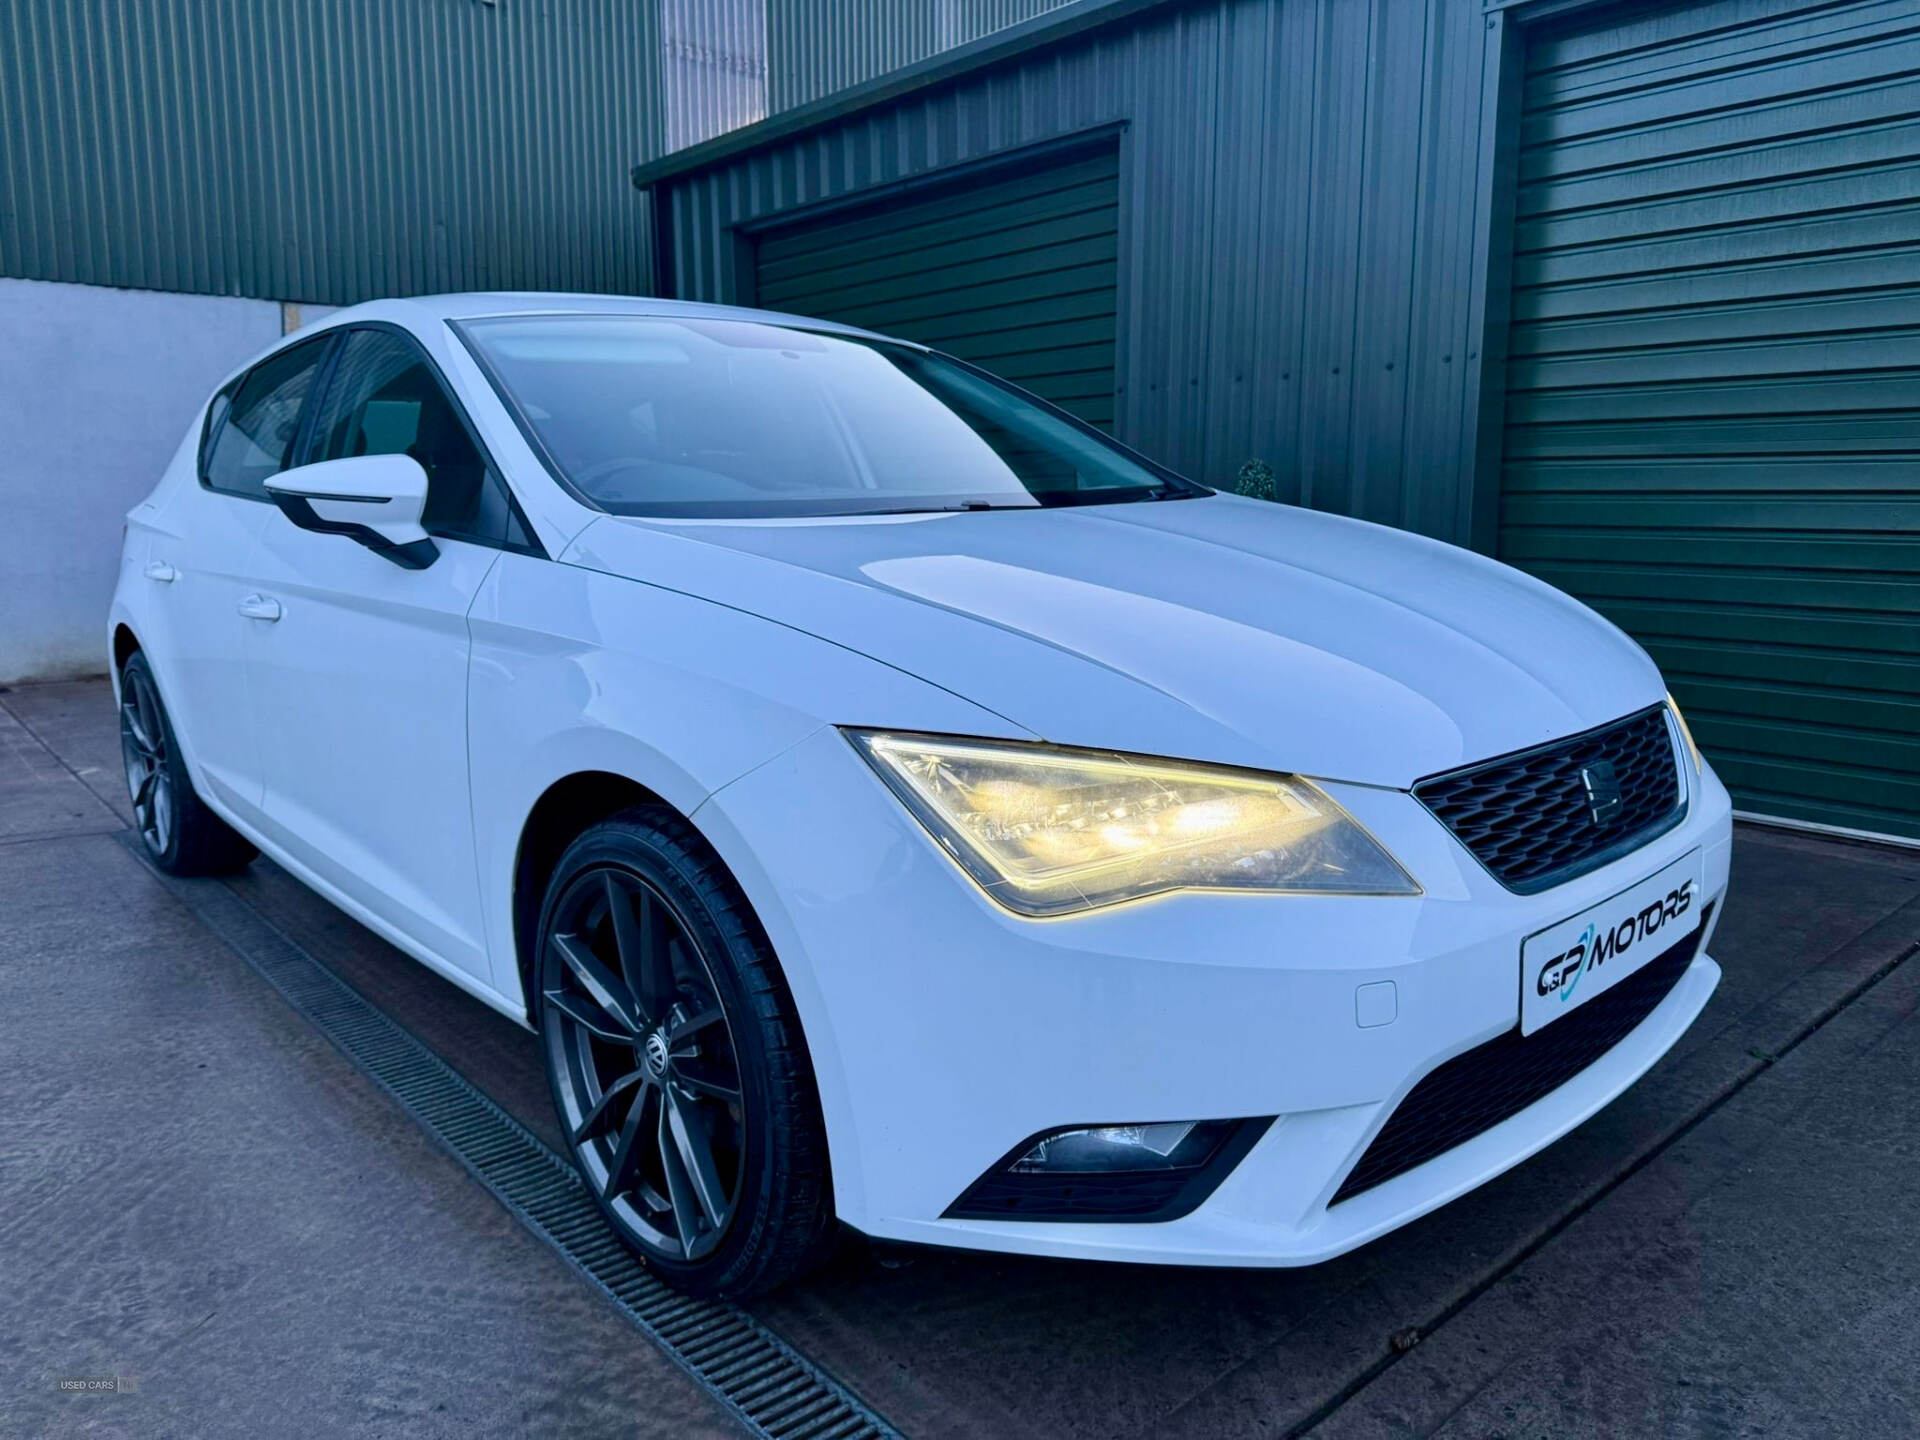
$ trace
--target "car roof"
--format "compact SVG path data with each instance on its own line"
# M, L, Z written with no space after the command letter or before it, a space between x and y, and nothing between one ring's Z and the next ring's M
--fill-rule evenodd
M311 328L316 330L358 320L411 318L450 321L530 314L581 314L695 317L755 321L876 339L894 338L835 322L767 310L647 297L565 292L471 292L370 301L327 314Z

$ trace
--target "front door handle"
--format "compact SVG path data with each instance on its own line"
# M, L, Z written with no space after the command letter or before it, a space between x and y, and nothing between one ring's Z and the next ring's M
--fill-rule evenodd
M272 598L255 593L247 595L239 604L239 613L245 617L270 622L278 621L282 615L282 608L279 602Z
M145 578L162 583L171 583L177 579L178 573L174 567L162 560L154 560L147 563L144 569Z

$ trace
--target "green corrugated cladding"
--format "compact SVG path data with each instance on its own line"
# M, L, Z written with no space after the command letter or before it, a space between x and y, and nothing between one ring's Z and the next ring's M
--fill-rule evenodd
M329 303L396 294L484 288L540 288L643 293L651 287L645 201L625 179L632 160L660 150L657 4L638 0L5 0L0 26L0 274L14 277Z
M913 201L850 211L768 232L755 245L757 301L772 308L850 323L934 345L1030 389L1094 424L1111 429L1114 419L1118 167L1116 146L1110 141L1086 153L987 183L965 185Z
M767 0L769 114L813 101L1069 3L1065 0Z
M1597 606L1641 641L1664 670L1698 737L1744 810L1920 838L1920 80L1920 9L1910 0L1843 5L1719 0L1604 27L1543 33L1530 44L1522 130L1500 550L1503 556Z

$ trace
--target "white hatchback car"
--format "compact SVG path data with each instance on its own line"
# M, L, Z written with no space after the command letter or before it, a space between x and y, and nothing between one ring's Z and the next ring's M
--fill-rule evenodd
M180 874L244 865L257 849L444 977L536 1030L573 1153L618 1231L670 1280L702 1293L751 1294L799 1272L839 1221L877 1238L1028 1253L1238 1266L1299 1265L1336 1255L1434 1208L1534 1153L1621 1092L1683 1034L1718 982L1705 947L1728 875L1731 807L1639 647L1553 588L1475 554L1371 524L1206 491L961 361L844 327L758 312L599 297L478 295L361 305L297 334L223 385L130 525L109 628L130 789L154 860Z

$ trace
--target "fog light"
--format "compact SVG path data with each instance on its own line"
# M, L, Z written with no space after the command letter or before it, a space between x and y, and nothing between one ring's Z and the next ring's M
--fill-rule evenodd
M1055 1132L1039 1140L1007 1168L1014 1173L1075 1173L1090 1174L1188 1169L1204 1164L1232 1128L1231 1122L1170 1122L1077 1128Z
M989 1168L944 1212L947 1218L1103 1222L1159 1222L1181 1218L1203 1203L1273 1123L1273 1117L1064 1127L1029 1137Z

